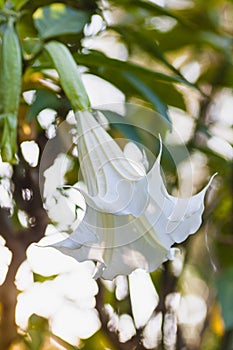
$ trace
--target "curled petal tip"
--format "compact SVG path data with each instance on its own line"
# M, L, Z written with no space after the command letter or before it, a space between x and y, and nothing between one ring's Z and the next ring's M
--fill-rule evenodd
M160 164L160 162L162 154L163 145L161 135L160 134L158 135L159 139L159 146L160 144L159 152L157 158Z
M217 172L213 174L210 178L207 184L203 189L204 190L200 191L205 193L211 185L213 180L218 174Z
M97 279L102 277L103 274L105 269L106 269L106 265L102 262L97 261L95 269L93 275L93 279L97 280Z
M215 172L211 177L209 180L208 184L212 184L211 183L213 180L218 174L218 172Z
M162 144L162 138L160 132L158 135L160 143Z

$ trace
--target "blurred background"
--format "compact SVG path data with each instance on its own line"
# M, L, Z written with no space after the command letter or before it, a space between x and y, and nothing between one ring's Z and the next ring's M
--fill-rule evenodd
M0 350L99 349L233 350L233 226L232 204L233 184L232 180L233 138L233 0L129 0L107 1L81 0L53 1L1 0L0 5L0 33L2 38L6 18L13 17L20 42L23 62L22 91L18 113L17 136L17 160L0 158ZM166 263L150 275L139 268L128 277L118 276L114 281L92 280L94 266L92 262L79 263L51 248L40 248L34 243L49 244L72 232L72 226L83 214L79 207L82 200L72 189L62 190L58 187L64 184L73 185L78 181L78 160L74 137L68 137L72 122L71 105L61 87L52 63L43 49L44 43L54 39L63 42L69 49L78 65L93 108L101 111L109 124L108 131L115 138L125 138L143 144L155 157L158 151L157 135L161 134L165 144L162 160L162 165L169 193L183 196L193 194L203 188L212 174L218 172L207 195L202 227L182 245L174 260ZM5 142L14 143L3 137L3 122L0 117L0 147L5 148ZM124 122L129 119L130 127Z

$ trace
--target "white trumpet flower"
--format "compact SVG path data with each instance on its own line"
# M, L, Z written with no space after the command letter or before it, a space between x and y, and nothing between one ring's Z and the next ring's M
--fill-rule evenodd
M53 245L57 249L81 262L87 260L93 260L97 262L97 269L95 277L102 277L106 279L112 279L118 275L127 275L137 268L142 268L150 272L156 269L165 261L172 258L174 249L172 247L174 243L181 243L191 234L195 233L201 225L204 208L204 197L213 177L210 180L204 189L197 194L189 198L177 198L168 194L161 175L160 166L161 150L154 165L146 177L148 182L150 199L147 206L140 216L136 218L131 215L115 215L110 213L97 211L96 209L87 205L87 210L84 219L78 228L66 239Z
M124 215L131 214L137 218L142 213L147 205L149 196L146 173L143 166L135 166L129 161L115 141L111 137L95 119L89 111L80 111L75 114L77 121L78 143L78 152L81 170L87 190L86 192L81 186L80 190L83 194L88 204L99 211L111 213L117 215Z

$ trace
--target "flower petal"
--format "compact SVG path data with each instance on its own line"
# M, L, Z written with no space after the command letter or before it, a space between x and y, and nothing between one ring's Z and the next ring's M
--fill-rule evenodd
M189 198L185 199L180 198L176 201L172 215L169 218L169 223L167 226L167 232L174 241L178 243L183 242L189 235L194 233L198 230L201 225L202 221L202 216L204 209L204 198L207 191L210 186L212 181L216 174L210 178L210 179L207 185L197 194Z
M96 233L98 239L98 243L87 242L80 245L80 238L77 232L71 234L71 236L65 240L52 245L60 251L73 257L80 262L86 260L91 259L100 263L97 270L95 278L101 275L106 279L112 279L118 275L127 275L137 268L143 268L148 271L152 271L162 264L161 263L167 259L170 246L166 247L160 242L157 234L153 227L148 223L145 224L145 218L134 218L130 215L118 216L112 214L108 214L95 211L93 208L89 208L87 216L83 219L88 233L95 225ZM88 220L92 217L92 223ZM172 244L172 239L169 243Z
M81 220L83 221L81 222L70 236L70 237L60 242L56 243L50 246L59 247L63 247L63 246L67 248L74 249L78 248L84 244L97 242L97 237L92 225L88 224L85 220ZM89 210L87 206L86 213L86 217Z
M97 262L96 269L95 278L102 277L106 279L112 279L118 275L127 275L137 268L141 268L150 272L156 269L165 261L169 259L174 255L172 246L175 242L179 243L183 241L191 234L197 231L201 224L204 207L204 199L206 192L210 185L213 177L209 181L205 188L197 194L189 198L177 198L168 194L161 175L160 166L162 147L160 147L160 151L155 163L147 177L149 192L150 196L147 205L139 216L135 217L131 215L121 215L129 212L130 205L123 208L117 207L124 203L119 197L119 203L111 192L102 196L102 203L100 195L92 196L85 191L85 187L80 185L79 191L82 191L87 201L87 208L86 213L82 222L74 232L66 240L57 243L52 246L81 262L82 261L91 259ZM143 199L145 188L147 189L147 184L139 181L134 187L142 191L142 197L138 197L135 201L139 201ZM127 188L118 192L123 198L127 193ZM115 211L117 215L109 212L107 203ZM112 195L115 200L114 205L110 200ZM96 208L101 207L102 211ZM111 167L114 169L115 164Z
M213 175L204 189L194 196L186 198L178 198L168 194L161 175L160 164L162 149L162 144L160 138L160 152L151 170L148 175L149 187L149 191L151 198L149 206L145 211L145 215L149 216L149 208L156 215L158 216L158 220L154 224L158 232L162 232L168 234L173 241L173 242L180 243L184 241L189 235L195 233L201 225L202 219L202 214L204 210L204 197L213 179L216 174ZM160 238L164 241L164 236Z
M121 180L116 187L116 191L109 192L103 197L99 195L95 196L89 195L86 191L81 188L78 188L83 195L88 205L99 211L111 213L117 215L127 215L131 214L136 217L139 217L148 204L149 197L148 190L148 182L145 176L143 179L136 183L135 182L131 183L125 180ZM114 183L112 183L112 190L114 187Z
M147 204L148 200L148 187L146 173L142 171L142 167L132 166L132 161L130 162L117 144L105 130L96 121L90 112L86 111L76 113L78 136L78 148L81 171L88 190L86 194L86 197L90 205L94 206L96 210L105 211L118 215L125 214L131 214L135 216L139 216ZM137 200L139 191L141 195L140 201Z

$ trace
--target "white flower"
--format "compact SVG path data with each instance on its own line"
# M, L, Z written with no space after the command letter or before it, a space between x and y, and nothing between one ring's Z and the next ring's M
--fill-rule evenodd
M81 170L87 190L86 192L81 186L80 190L83 194L88 204L99 211L120 215L131 214L137 218L144 210L147 205L149 196L148 191L148 184L146 174L144 167L136 165L129 161L115 141L111 137L95 119L90 112L86 111L76 112L78 139L78 152Z
M97 271L95 277L101 276L106 279L112 279L118 275L127 275L137 268L142 268L150 272L156 269L165 261L172 257L174 248L171 248L174 243L181 243L191 234L195 233L201 225L201 219L204 208L204 197L207 190L210 185L212 178L204 189L197 194L189 198L177 198L169 195L165 187L160 171L160 166L161 150L153 167L147 176L149 187L149 203L141 215L136 218L131 215L117 215L101 212L88 205L84 219L78 228L66 239L53 245L55 248L79 261L90 260L97 261Z

